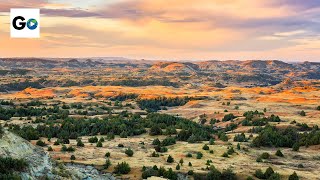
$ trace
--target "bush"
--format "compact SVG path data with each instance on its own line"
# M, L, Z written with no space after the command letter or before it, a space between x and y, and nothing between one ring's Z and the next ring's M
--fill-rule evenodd
M161 144L163 146L167 146L171 145L176 144L176 139L173 137L168 137L164 139Z
M239 134L235 135L234 140L236 142L247 142L248 141L244 133Z
M159 157L159 154L154 151L151 155L153 157Z
M215 152L212 150L210 150L209 153L212 154Z
M192 154L191 153L187 153L186 156L187 157L191 158L192 156Z
M70 160L76 160L76 157L73 155L71 155Z
M299 178L297 174L296 173L295 171L293 174L289 176L288 180L299 180Z
M260 179L265 179L264 173L263 173L261 169L257 169L259 170L256 170L254 175L256 175L254 176Z
M97 143L98 142L98 138L95 136L96 137L92 137L88 139L88 142L91 143Z
M132 149L130 148L129 148L125 150L125 154L130 157L132 157L134 153Z
M184 161L183 159L180 159L179 164L180 162L181 166L183 165Z
M270 157L269 153L265 152L263 153L259 156L263 159L269 159Z
M104 169L108 169L111 165L111 161L108 159L106 159L106 161L104 165L103 164Z
M118 144L118 147L124 147L124 145L122 144Z
M127 138L128 135L127 132L124 131L120 133L120 138Z
M267 180L270 176L271 177L272 174L274 174L274 170L270 167L268 167L265 172L264 175L264 176Z
M152 145L160 145L161 143L159 139L157 138L153 140Z
M153 168L143 171L142 176L143 179L148 179L149 177L156 176L156 177L160 175L159 174L158 170L152 169Z
M36 145L43 147L47 145L43 142L44 141L39 140L36 142Z
M236 174L230 169L226 169L228 170L224 170L221 175L221 179L228 180L236 180L237 179Z
M220 133L222 134L218 134L220 140L223 140L221 141L227 142L228 140L228 136L224 133Z
M96 146L97 147L103 147L103 145L101 141L99 141Z
M298 168L304 168L303 164L298 164Z
M256 162L262 162L262 158L259 156L256 160Z
M62 152L67 152L65 151L70 152L72 152L76 150L71 146L70 146L67 148L64 144L61 149Z
M149 133L151 136L160 135L162 134L162 129L157 125L153 125L155 126L152 126Z
M236 118L236 116L235 116L231 113L226 115L225 115L222 120L223 122L232 120ZM226 111L224 112L229 112L227 111Z
M280 157L284 157L284 156L280 149L278 149L275 154L276 156Z
M59 145L60 143L59 139L58 141L57 139L54 143L54 145Z
M177 163L176 170L180 170L180 165L178 164Z
M236 152L234 151L233 147L232 147L228 149L227 153L230 155L231 155Z
M80 140L82 139L78 139L77 142L77 146L80 147L84 147L84 143Z
M293 151L299 151L300 145L297 143L295 143L292 148Z
M274 173L267 179L270 180L281 180L280 174L278 173Z
M124 162L120 163L120 164L118 163L114 168L114 173L119 174L128 174L131 170L131 169L128 163Z
M209 150L209 146L206 144L205 144L202 149L205 150Z
M299 112L300 116L306 116L305 110L304 112L303 109L300 113Z
M190 163L189 161L188 166L190 166L191 168L192 164L191 161Z
M229 157L228 153L226 152L224 153L223 153L222 157Z
M197 152L197 156L196 157L197 159L201 159L203 156L204 155L200 152Z
M14 159L10 157L0 157L0 180L2 174L7 175L5 174L9 175L13 173L15 171L20 171L18 172L24 171L27 167L28 165L25 160L21 159ZM13 179L11 178L6 178L9 179ZM16 179L20 179L20 176L19 178Z
M167 159L168 164L169 163L173 163L174 161L174 159L170 154Z
M319 105L316 109L316 110L320 111L320 107Z
M188 175L192 176L194 173L192 170L189 170L188 173Z
M209 141L209 145L214 145L214 143L215 143L213 138L212 137Z
M110 157L111 153L110 152L106 152L105 157Z
M48 151L53 151L53 149L50 145L48 148Z

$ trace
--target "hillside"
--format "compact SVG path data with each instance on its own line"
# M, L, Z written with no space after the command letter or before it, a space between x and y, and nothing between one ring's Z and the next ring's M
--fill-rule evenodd
M115 179L111 176L107 176L99 175L98 171L92 171L94 168L92 167L91 172L86 172L84 168L73 165L64 166L64 165L52 160L48 153L41 148L33 145L26 140L12 133L5 130L0 139L0 157L10 157L14 159L23 159L27 164L27 168L20 172L15 172L23 179L43 179L47 178L52 179L80 179L87 178L99 180L100 179Z

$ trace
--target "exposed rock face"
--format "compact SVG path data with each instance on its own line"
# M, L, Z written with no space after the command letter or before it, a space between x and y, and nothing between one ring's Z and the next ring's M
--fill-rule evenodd
M11 157L17 159L23 159L27 162L28 166L27 170L25 172L19 173L22 179L43 179L47 178L52 179L91 179L93 180L108 179L112 180L115 179L111 174L101 175L95 168L91 166L87 166L83 167L82 166L70 165L64 166L63 164L59 164L51 159L47 152L40 148L33 145L29 142L22 138L12 133L5 130L4 133L0 139L0 156Z
M73 174L77 175L80 179L84 179L89 180L93 179L98 180L116 180L116 178L111 174L110 173L102 174L99 173L98 170L91 166L80 165L72 164L67 164L66 167L67 170Z

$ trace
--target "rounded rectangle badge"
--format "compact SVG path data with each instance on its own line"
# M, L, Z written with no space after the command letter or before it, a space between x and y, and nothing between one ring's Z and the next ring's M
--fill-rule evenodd
M26 8L12 8L10 11L10 30L11 38L40 38L40 9Z

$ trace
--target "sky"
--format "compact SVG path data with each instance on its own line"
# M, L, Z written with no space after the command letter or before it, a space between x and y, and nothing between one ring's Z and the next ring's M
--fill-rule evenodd
M219 60L238 59L242 60L253 59L275 59L287 61L320 61L320 1L316 0L187 0L70 0L0 0L0 57L123 57L135 59L170 60ZM40 8L41 14L41 39L18 39L10 38L10 20L9 16L10 8Z

